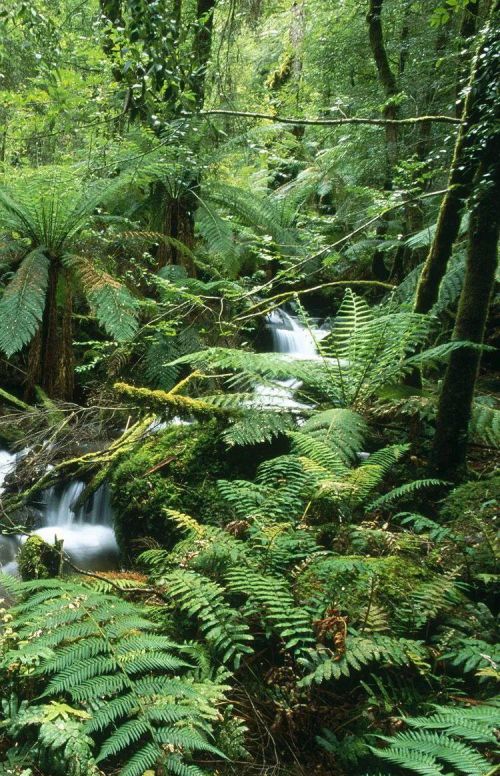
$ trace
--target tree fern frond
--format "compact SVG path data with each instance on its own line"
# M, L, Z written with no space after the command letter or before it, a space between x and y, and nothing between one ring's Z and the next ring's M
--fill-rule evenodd
M99 322L111 337L119 341L131 339L137 330L137 303L130 293L128 289L105 272L96 268L89 260L82 256L65 256L66 265L76 270L89 303L94 309Z
M38 329L43 316L48 280L49 260L45 255L43 249L37 249L30 252L23 260L13 278L4 290L0 303L0 348L9 357L30 342Z
M427 488L437 488L449 484L444 481L436 479L428 478L429 479L416 480L402 485L379 497L366 506L369 511L382 508L393 504L397 501L403 499L407 499L414 496L418 492Z
M348 409L335 408L315 413L302 424L301 430L312 437L321 439L331 445L341 458L344 464L349 465L356 461L358 452L362 450L368 431L367 423L360 414Z

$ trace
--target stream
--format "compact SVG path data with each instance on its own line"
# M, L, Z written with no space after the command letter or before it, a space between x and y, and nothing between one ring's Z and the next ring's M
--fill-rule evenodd
M75 506L85 487L85 483L75 480L62 485L55 486L41 493L38 502L34 505L37 516L33 532L52 544L56 538L64 541L64 550L75 565L86 570L109 570L118 568L119 554L113 526L113 514L108 484L103 484L84 505L75 510ZM267 326L271 334L273 352L286 354L292 358L314 358L317 354L316 342L323 338L328 332L322 329L309 330L302 325L297 318L278 308L268 316ZM275 386L259 386L254 389L259 400L269 405L291 408L299 408L304 406L294 400L294 393L301 383L295 380L286 380ZM16 576L18 570L17 555L24 538L19 536L0 535L0 571ZM4 479L14 470L18 457L23 453L12 453L0 449L0 498L3 491ZM160 430L165 424L158 424L154 431Z

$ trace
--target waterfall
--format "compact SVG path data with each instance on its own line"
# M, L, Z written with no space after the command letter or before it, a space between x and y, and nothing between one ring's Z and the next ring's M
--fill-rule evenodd
M118 559L118 548L113 528L113 517L108 484L101 485L82 506L76 507L76 503L86 487L85 483L76 480L68 483L61 487L52 487L44 493L41 512L41 526L33 532L52 544L56 537L64 542L63 547L72 562L77 566L86 570L109 570L117 567Z
M85 483L76 480L68 483L61 488L55 486L45 491L42 503L42 521L44 526L67 526L75 524L80 525L84 524L112 526L113 518L108 485L101 485L91 496L88 501L79 507L74 506L86 488Z
M78 567L87 570L110 570L118 567L118 548L113 527L113 516L109 488L107 484L101 485L82 506L76 507L76 503L86 487L86 483L76 480L62 485L52 487L43 492L38 506L39 510L38 526L33 532L52 544L56 537L64 542L63 547L70 560ZM0 568L4 573L17 574L17 555L20 546L27 538L23 536L9 536L0 534ZM0 450L0 495L3 490L3 484L6 477L13 469L19 455Z
M290 359L313 359L318 358L317 343L327 335L328 331L324 329L315 328L311 330L300 323L299 319L278 308L267 316L266 325L272 336L273 352L279 353ZM260 385L256 386L254 391L257 403L264 406L273 407L280 407L295 410L306 409L307 405L294 400L294 392L302 385L298 379L278 380L274 386Z
M267 325L271 332L273 344L273 351L278 353L289 354L294 357L305 358L314 358L317 354L317 348L316 343L328 334L328 330L318 329L314 329L310 330L302 325L296 317L290 315L280 308L271 312L267 318Z

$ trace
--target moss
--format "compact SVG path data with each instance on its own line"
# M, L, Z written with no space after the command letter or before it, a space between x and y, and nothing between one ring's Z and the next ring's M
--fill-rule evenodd
M500 501L500 475L496 475L491 478L468 482L452 490L443 502L440 512L441 518L447 521L459 520L463 518L478 517L485 519L494 518Z
M38 536L34 535L28 538L21 548L18 558L19 571L23 580L42 579L58 576L61 569L61 560L60 547L47 544L43 539Z
M168 508L188 513L202 522L216 524L228 514L228 508L219 495L216 484L217 479L245 475L254 467L251 461L243 461L233 453L229 453L219 439L219 428L215 420L202 424L194 424L187 426L173 426L160 433L152 434L133 451L116 469L111 478L112 501L115 509L115 525L118 543L125 558L132 556L137 541L149 536L168 548L179 538L172 524L166 519L163 509Z

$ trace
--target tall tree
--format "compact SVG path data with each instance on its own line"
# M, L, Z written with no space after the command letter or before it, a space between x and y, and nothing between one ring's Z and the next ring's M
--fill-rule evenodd
M481 76L485 83L480 111L480 121L477 128L477 141L481 147L481 158L474 182L474 191L470 201L470 222L465 280L459 302L453 335L453 340L470 342L475 344L452 352L444 380L439 402L437 424L432 456L432 465L440 474L451 478L460 477L465 467L469 423L474 392L481 357L480 346L483 342L490 301L495 281L500 220L500 131L499 127L500 109L498 82L496 78L500 63L500 26L498 17L493 22L484 53Z
M419 313L428 313L437 300L440 285L450 259L454 243L458 235L461 219L483 151L481 134L478 130L480 123L482 110L490 84L491 72L489 68L489 61L492 56L492 50L498 43L498 20L500 3L496 0L492 9L489 22L479 44L473 63L463 110L462 121L457 137L445 195L440 207L436 229L421 275L417 289L415 305L415 311Z

